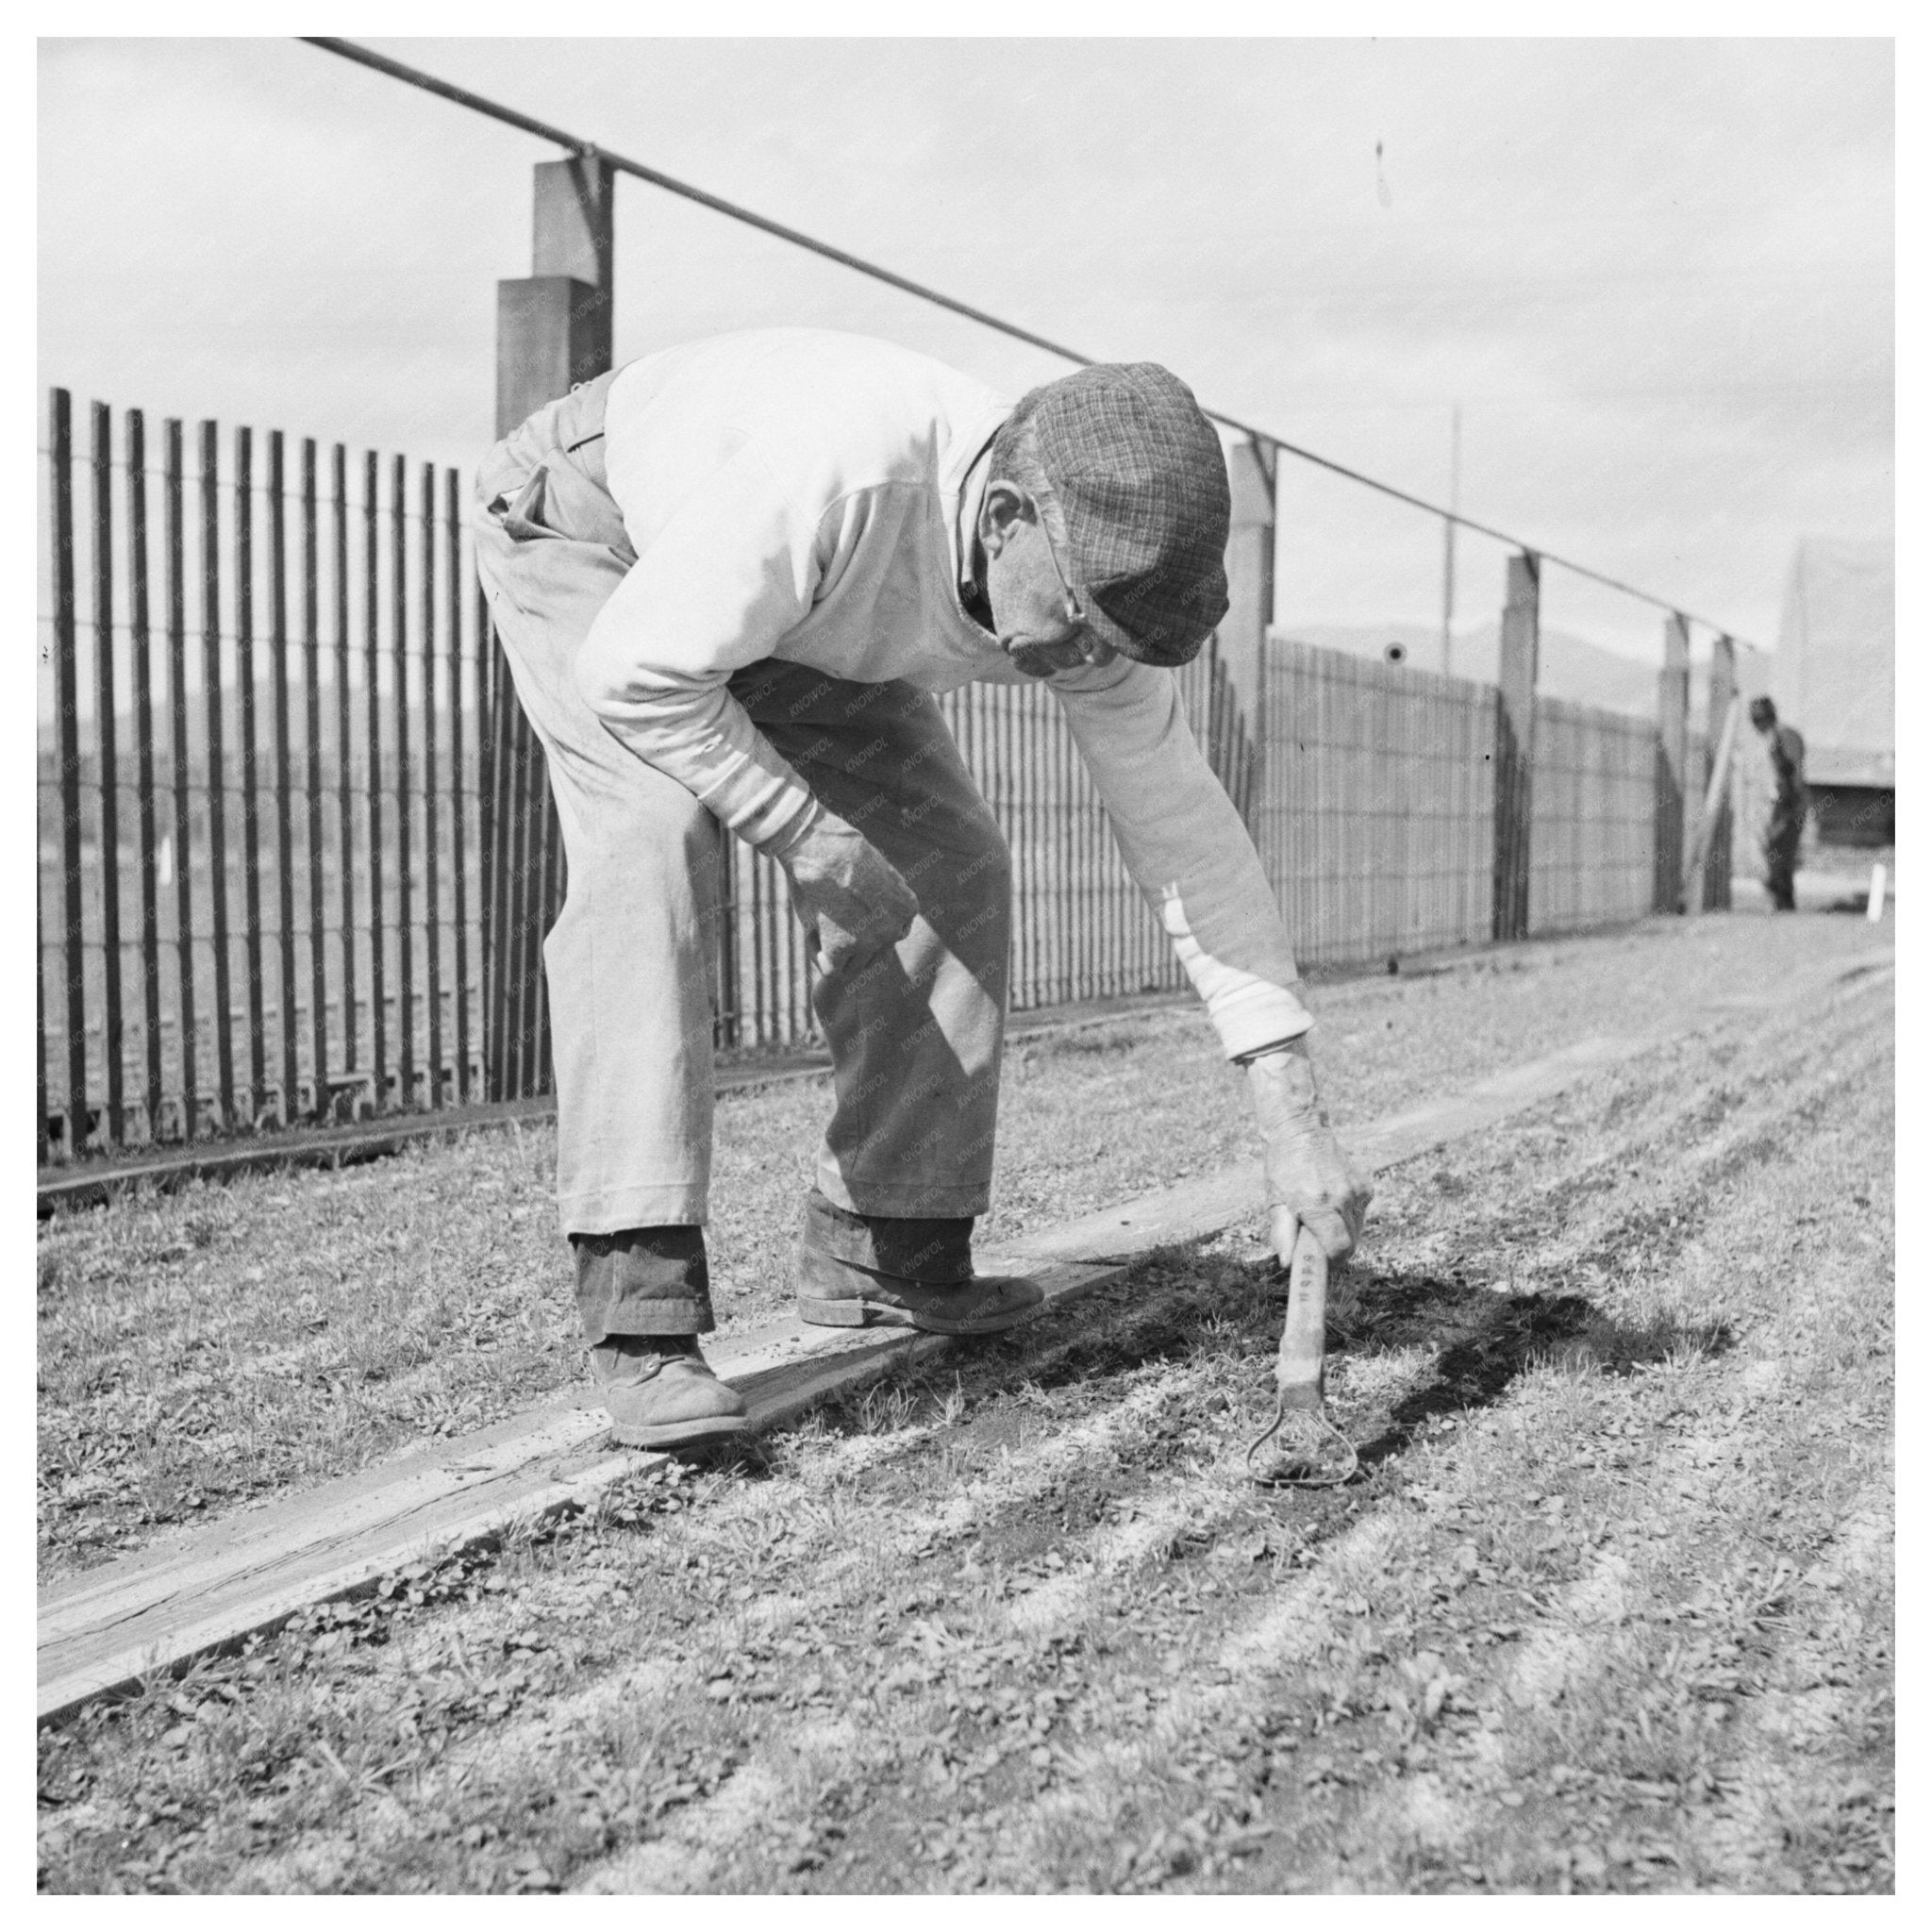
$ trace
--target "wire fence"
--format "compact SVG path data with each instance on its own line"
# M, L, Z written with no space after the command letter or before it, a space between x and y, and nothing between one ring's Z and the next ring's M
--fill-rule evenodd
M55 390L42 475L38 883L38 1127L42 1160L334 1118L444 1108L547 1091L551 1074L540 949L567 885L541 752L511 693L475 582L460 477L399 456L171 419L151 441L142 412L92 405L82 447L67 392ZM1177 675L1190 722L1217 775L1249 823L1303 962L1328 966L1488 940L1492 930L1498 696L1492 686L1274 639L1266 645L1259 718L1244 717L1215 643ZM1126 874L1059 707L1048 688L980 685L944 695L942 712L1009 842L1015 874L1012 1003L1017 1009L1187 985L1165 935ZM1656 729L1642 721L1542 698L1537 708L1530 877L1531 929L1555 931L1629 919L1652 908L1658 791ZM808 952L773 862L728 840L713 989L717 1042L735 1049L813 1039Z

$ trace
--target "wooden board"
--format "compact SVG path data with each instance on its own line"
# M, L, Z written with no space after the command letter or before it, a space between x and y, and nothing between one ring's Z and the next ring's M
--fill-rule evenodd
M586 1390L461 1439L414 1449L375 1468L258 1509L247 1509L46 1589L40 1597L38 1711L43 1721L368 1583L386 1573L588 1500L625 1475L663 1462L662 1453L614 1449L606 1419ZM1771 992L1717 999L1640 1036L1586 1040L1448 1097L1346 1133L1356 1158L1375 1173L1552 1097L1591 1074L1732 1011L1795 1003L1890 963L1890 948L1798 978ZM985 1271L1024 1266L1058 1306L1115 1279L1152 1250L1213 1235L1261 1209L1260 1164L1254 1161L1195 1178L1024 1239L979 1257ZM911 1331L808 1328L791 1320L746 1332L712 1353L717 1370L748 1396L755 1428L770 1429L902 1365L943 1354L953 1343Z
M415 1451L259 1510L247 1510L50 1588L40 1606L41 1717L46 1718L368 1582L375 1576L588 1500L621 1477L664 1462L663 1452L615 1449L608 1441L608 1422L588 1389L450 1443ZM952 1346L945 1339L899 1329L856 1331L809 1328L791 1320L749 1333L712 1357L720 1373L747 1396L757 1430L776 1428L829 1396L853 1391L882 1374ZM1123 1271L1069 1266L1035 1271L1051 1302L1065 1301Z

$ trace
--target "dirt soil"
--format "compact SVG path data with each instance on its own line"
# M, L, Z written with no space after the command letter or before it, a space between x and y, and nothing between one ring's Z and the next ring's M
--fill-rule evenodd
M1244 1481L1241 1453L1263 1415L1280 1307L1242 1258L1261 1223L1154 1257L1114 1290L817 1416L744 1460L640 1478L575 1522L408 1574L41 1735L41 1886L48 1890L1885 1891L1892 1887L1892 997L1877 973L1773 1018L1740 1015L1607 1073L1483 1136L1385 1174L1359 1260L1333 1298L1331 1395L1364 1469L1339 1491L1264 1491ZM1531 950L1495 967L1325 988L1321 1063L1339 1124L1374 1118L1588 1034L1632 1029L1668 1003L1777 978L1887 937L1848 919L1734 917ZM1058 1220L1248 1152L1237 1092L1191 1017L1145 1016L1015 1056L993 1232ZM234 1359L258 1344L208 1267L162 1293L114 1264L192 1208L150 1199L42 1235L42 1432L75 1442L132 1376L113 1312L147 1298L172 1339L222 1334ZM541 1198L541 1145L495 1162L480 1138L391 1163L393 1173L239 1184L224 1206L219 1251L302 1253L278 1224L326 1214L374 1245L408 1234L382 1215L430 1193L458 1241L463 1183L497 1180L515 1208ZM758 1187L794 1188L824 1091L745 1096L725 1129L717 1249L736 1320L769 1316L780 1236L747 1221ZM262 1403L250 1412L307 1445L275 1487L337 1473L409 1433L329 1424L326 1402ZM44 1527L107 1523L108 1538L42 1544L59 1568L155 1526L58 1491ZM490 1374L477 1350L454 1379L512 1407L542 1376ZM515 1312L524 1336L565 1316L553 1260L541 1304ZM191 1392L233 1421L233 1362ZM122 1381L83 1374L88 1337Z
M57 1216L39 1231L39 1568L43 1582L126 1553L182 1527L369 1466L415 1443L486 1426L584 1379L568 1259L551 1201L555 1133L548 1125L467 1134L357 1169L259 1174ZM1324 1094L1339 1127L1386 1115L1591 1033L1645 1031L1662 1011L1719 991L1774 985L1809 961L1871 947L1871 929L1852 919L1732 917L1492 952L1418 976L1356 978L1311 989ZM1056 1223L1251 1155L1255 1142L1245 1094L1195 1006L1016 1043L1005 1061L999 1161L982 1241ZM816 1079L728 1096L719 1108L709 1252L721 1328L726 1334L789 1311L791 1251L829 1095Z

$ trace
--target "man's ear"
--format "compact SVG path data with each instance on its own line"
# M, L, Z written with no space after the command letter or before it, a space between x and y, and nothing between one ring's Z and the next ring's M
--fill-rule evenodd
M978 535L982 547L989 556L997 555L1020 525L1033 521L1037 513L1029 494L1009 480L993 477L985 487L980 508Z

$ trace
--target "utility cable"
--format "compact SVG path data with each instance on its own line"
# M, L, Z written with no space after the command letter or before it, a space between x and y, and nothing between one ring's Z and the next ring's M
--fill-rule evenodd
M581 158L600 160L612 168L1004 335L1082 366L1094 364L1095 358L635 160L476 92L339 37L303 36L308 43L558 145ZM1204 408L1203 414L1257 444L1281 452L1502 544L1742 642L1743 638L1675 603L1378 479L1224 412Z

